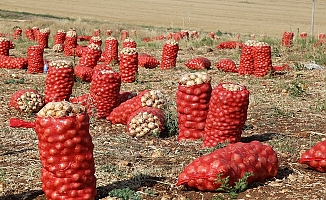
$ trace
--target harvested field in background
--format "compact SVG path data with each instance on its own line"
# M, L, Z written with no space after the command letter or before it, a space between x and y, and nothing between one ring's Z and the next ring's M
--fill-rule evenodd
M86 2L81 2L76 0L64 1L64 5L62 0L14 0L1 0L0 5L1 9L20 12L25 12L75 18L94 20L103 20L109 23L141 25L207 31L217 31L247 34L261 34L280 37L284 31L304 31L310 33L311 21L311 10L312 4L311 0L273 0L269 1L255 0L236 0L231 1L217 0L196 1L188 0L167 0L163 1L155 0L145 0L123 1L112 0L108 1L91 0ZM326 1L317 1L315 12L315 33L326 32L326 14L325 10L326 6Z

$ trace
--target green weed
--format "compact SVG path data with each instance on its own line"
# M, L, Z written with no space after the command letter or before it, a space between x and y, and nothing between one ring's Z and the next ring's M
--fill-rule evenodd
M247 179L252 176L253 176L253 174L249 172L246 172L242 178L238 179L238 180L233 187L229 184L230 178L228 175L227 177L222 179L221 176L221 174L218 175L216 181L217 183L221 184L220 188L219 188L215 191L222 192L226 192L232 200L238 197L239 193L244 191L248 186L248 184ZM224 198L220 196L217 196L213 198L213 200L222 199Z
M292 83L287 84L285 88L288 93L291 97L301 97L305 95L304 83L301 81L296 80L294 81L290 82Z
M163 135L167 137L173 136L178 134L178 118L176 108L176 104L169 101L165 109L163 109L163 110L165 117L165 126L164 130Z
M119 189L115 189L110 191L108 195L111 197L117 197L123 200L140 200L143 198L133 190L131 190L131 189L127 187L128 188Z
M23 78L19 78L21 79L10 79L4 80L4 84L24 84L25 83L25 79Z
M5 176L6 176L6 172L4 168L0 168L0 182L4 182Z

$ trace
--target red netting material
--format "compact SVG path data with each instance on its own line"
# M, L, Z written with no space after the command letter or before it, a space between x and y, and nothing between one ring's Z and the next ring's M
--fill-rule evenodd
M247 180L249 184L256 181L259 182L275 177L278 171L278 160L276 152L269 146L263 144L258 141L253 141L249 143L243 143L239 142L234 144L230 144L224 148L218 149L211 153L198 158L197 158L184 168L183 172L179 175L177 185L184 185L191 188L196 188L201 191L215 191L222 185L220 180L229 176L229 182L230 186L234 186L237 181L244 176L246 172L253 173Z
M32 29L25 29L24 32L25 36L31 41L34 41L35 39Z
M211 63L210 60L204 57L198 57L187 61L186 63L185 61L185 66L189 68L190 69L194 70L198 70L209 69L211 67Z
M91 48L88 46L82 49L82 55L78 63L79 66L81 66L93 68L96 66L98 61L101 56L101 51L102 50L98 49ZM98 47L98 45L95 46Z
M70 67L64 67L60 68L56 67L52 67L49 63L48 72L48 73L46 77L46 84L44 93L45 95L45 103L51 102L68 101L69 101L70 95L72 94L72 90L74 83L74 70L72 66Z
M138 66L143 67L147 69L152 69L157 67L160 63L161 62L157 60L157 59L152 56L148 54L142 54L138 56Z
M113 110L110 114L106 119L109 121L113 124L121 124L126 125L129 117L130 117L131 113L132 113L141 108L142 108L141 98L145 93L149 92L149 90L145 90L141 92L136 96L120 104L120 105L113 109Z
M42 189L44 192L47 199L55 200L58 199L95 199L96 191L96 186L95 167L93 153L94 146L92 142L92 138L89 132L89 116L86 114L77 114L79 115L59 118L49 117L41 117L37 115L35 125L35 130L38 137L39 143L38 143L40 158L42 165L41 173Z
M25 89L23 90L19 90L13 93L9 101L8 107L11 108L13 108L17 110L20 110L19 106L17 102L17 99L21 97L21 96L27 92L38 94L39 94L38 91L31 89Z
M9 56L10 45L10 41L8 39L4 39L6 40L0 41L0 55Z
M49 48L48 43L50 32L46 32L40 31L38 35L38 45L42 47L43 48Z
M176 67L176 61L179 49L179 46L177 42L175 41L168 41L164 44L162 52L161 64L160 67L162 70L170 69Z
M239 48L239 49L243 48L243 46L242 42L236 41L224 41L226 42L221 42L217 47L217 49L234 49Z
M30 73L43 73L44 66L44 62L43 57L44 50L41 46L35 45L33 46L28 47L27 54L28 64L28 68L27 72Z
M104 118L110 115L110 114L114 108L118 106L119 102L119 98L118 100L120 90L121 82L121 78L119 74L118 73L111 70L103 69L105 70L95 70L93 75L90 89L90 93L93 104L95 111L94 115L99 118Z
M238 70L236 64L233 60L227 58L225 59L221 59L216 65L217 68L225 72L239 73L238 72Z
M257 45L253 47L254 55L254 73L253 71L254 76L258 77L262 77L267 75L272 69L271 49L271 46L266 44L264 45Z
M120 61L119 66L121 78L121 81L124 83L131 83L135 81L136 79L136 74L138 71L138 52L135 52L131 53L121 53L120 56ZM125 51L128 51L128 49L135 49L133 48L125 48L121 51L127 50Z
M118 63L119 59L118 48L118 40L112 37L110 37L106 39L105 44L105 49L102 53L101 60L102 60L107 64L111 64L111 63L115 64Z
M215 87L212 92L211 98L209 104L209 109L206 122L205 131L203 139L203 147L213 147L220 143L227 142L227 141L232 143L240 141L243 127L247 118L247 111L249 103L249 92L246 87L241 85L230 83L224 83L222 82ZM230 85L239 89L232 91L225 88Z
M28 65L28 61L27 58L17 57L18 58L13 57L5 56L0 55L0 68L15 69L27 69Z
M244 45L242 49L242 51L240 57L240 62L238 70L238 74L241 75L248 75L253 74L254 70L254 59L253 46L251 45Z
M202 138L204 131L210 98L211 96L212 88L210 83L205 83L191 86L183 86L179 84L176 94L177 100L176 98L178 117L178 141L187 139L194 140Z
M323 142L318 142L315 146L309 149L309 150L302 154L302 155L299 161L300 164L306 164L311 168L324 173L326 172L326 153L325 155L326 149L326 141L321 141Z
M22 36L22 29L20 28L15 28L14 31L13 36L15 40L17 40L21 38Z
M64 55L67 56L73 56L75 50L74 50L77 46L77 35L71 32L67 32L67 33L71 33L73 35L66 34L64 46Z
M293 44L294 33L292 32L287 31L283 33L282 40L282 46L291 47Z
M58 30L55 35L54 40L54 45L59 44L64 44L65 42L66 32L62 30Z

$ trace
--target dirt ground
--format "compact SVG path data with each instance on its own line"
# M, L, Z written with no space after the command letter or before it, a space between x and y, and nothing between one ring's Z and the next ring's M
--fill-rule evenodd
M246 34L261 34L280 37L284 31L303 31L310 33L311 29L312 9L312 0L273 0L269 1L253 0L235 0L231 1L217 0L196 1L190 0L164 0L166 1L152 0L118 1L114 0L107 1L93 0L85 2L81 2L76 0L65 1L59 0L45 0L41 1L35 0L1 0L0 5L1 9L6 10L44 14L66 17L86 19L98 19L119 24L132 24L161 27L174 28L179 28L202 31L217 31ZM326 6L326 1L316 1L314 31L315 35L322 32L326 33L326 23L325 25L326 14L325 10Z

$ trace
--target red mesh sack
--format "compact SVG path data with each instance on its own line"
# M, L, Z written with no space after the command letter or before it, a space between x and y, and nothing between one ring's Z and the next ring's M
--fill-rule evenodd
M303 154L302 155L299 161L300 164L306 164L312 169L314 169L320 172L326 173L326 153L325 155L326 149L326 141L323 141L316 144L316 145L307 151Z
M38 38L38 45L42 47L43 48L49 48L48 43L49 36L50 34L50 30L45 28L46 29L42 29L39 31Z
M138 93L132 92L124 92L120 91L118 99L119 99L119 104L120 104L138 95L136 94Z
M120 41L124 41L125 39L129 37L129 32L126 30L121 30L121 34Z
M113 63L114 64L118 63L119 59L118 52L118 40L117 40L113 37L108 37L105 42L105 50L102 52L101 59L102 60L107 64Z
M95 44L99 46L100 48L102 44L102 40L100 36L92 36L90 40L89 39L89 44Z
M170 69L176 67L176 61L178 53L179 47L179 43L174 40L167 40L164 45L163 47L162 54L161 63L160 68L163 70Z
M100 36L101 34L101 30L99 29L94 29L93 34L93 36Z
M9 56L10 44L10 40L8 40L8 39L4 37L0 37L0 55Z
M64 101L68 101L72 92L72 88L74 84L74 71L72 63L68 61L64 60L56 60L58 61L53 61L49 63L48 73L46 77L46 84L44 93L45 95L45 103L54 102Z
M202 138L204 131L209 105L212 89L210 82L210 77L205 73L190 73L192 74L187 74L181 77L179 81L178 89L176 93L176 99L178 118L178 139L179 141L187 139L194 140Z
M293 32L289 32L287 31L283 33L282 40L282 46L291 47L293 44L294 33Z
M93 113L99 118L104 118L108 116L109 116L112 111L119 103L119 99L118 99L121 83L121 78L119 74L118 73L111 70L103 69L105 70L96 70L93 75L90 90L91 100L92 98L94 108L96 113Z
M138 53L136 49L137 48L123 48L120 54L120 61L119 66L121 78L121 81L124 83L131 83L135 81L136 79L136 74L138 71Z
M86 51L87 47L88 46L81 45L77 45L75 49L75 55L78 57L82 57L84 51Z
M136 48L137 46L137 44L134 39L131 38L127 38L123 41L122 48Z
M20 39L22 36L22 29L18 27L14 29L14 31L13 36L15 40Z
M197 158L184 168L180 175L179 174L177 185L183 185L190 188L195 188L201 191L216 191L216 189L220 188L223 179L229 177L229 185L234 186L237 181L245 175L245 173L252 173L247 180L248 185L253 182L259 182L275 177L278 171L278 161L277 154L270 146L262 144L258 141L253 141L249 143L243 143L239 142L234 144L230 144L224 148L218 149L211 153Z
M99 64L94 67L95 68L86 67L78 65L75 67L74 72L76 76L77 77L86 82L91 82L94 71L99 70L105 69L107 70L111 70L113 69L109 67L104 64Z
M204 57L198 57L187 61L186 63L185 61L185 66L189 68L189 69L196 70L209 69L211 67L211 63L210 60Z
M27 69L28 67L28 59L26 58L20 57L16 57L18 58L13 58L12 67L12 68L17 69Z
M253 71L254 76L258 77L262 77L268 74L272 69L271 49L271 46L266 43L262 42L258 42L253 48L254 54L254 73Z
M93 111L92 99L91 98L90 94L86 93L88 94L86 94L79 96L75 97L71 97L69 101L74 104L79 104L85 107L86 111L89 115L92 115Z
M216 65L217 68L225 72L239 73L238 72L238 70L236 64L233 60L229 59L221 59Z
M60 29L56 32L54 39L54 45L59 44L64 44L65 42L66 32L64 30Z
M301 39L306 39L308 35L307 32L301 32L299 35Z
M126 130L128 134L129 135L133 137L153 136L158 136L163 132L164 128L164 114L162 110L157 108L151 107L144 107L137 110L130 115L127 122Z
M160 61L159 61L155 58L148 54L142 54L138 56L138 66L143 67L147 69L152 69L157 67L160 63Z
M74 69L74 74L83 81L87 82L91 82L93 74L93 68L89 67L88 67L77 65Z
M33 46L28 47L27 54L28 63L28 67L27 72L30 73L43 73L44 66L44 62L43 57L44 50L41 46L35 45Z
M242 42L236 41L224 41L226 42L221 42L217 47L217 49L234 49L239 48L240 50L243 46Z
M0 55L0 68L9 68L10 64L11 64L11 60L9 56Z
M41 174L42 188L47 199L95 199L96 191L96 185L95 168L93 152L94 146L92 142L92 138L89 132L89 116L83 111L82 107L66 102L52 102L48 104L37 114L35 124L35 131L38 137L38 146L41 164L42 164Z
M152 107L160 109L164 107L166 103L166 99L164 95L161 91L157 90L145 90L141 92L136 96L126 101L121 103L120 105L113 109L113 110L110 114L106 119L112 123L113 124L122 124L126 125L128 120L128 119L132 113L143 107Z
M34 41L35 39L32 29L25 29L24 32L25 36L31 41Z
M111 36L112 32L111 30L106 30L105 34L107 35L105 36L109 36L107 37Z
M38 42L39 31L40 31L38 27L32 27L32 31L36 42Z
M74 50L77 46L77 34L75 30L71 30L67 31L65 39L64 51L64 55L67 56L73 56L75 50Z
M95 44L91 44L86 47L88 48L84 48L82 52L82 55L78 63L78 65L86 67L94 68L97 64L98 61L101 56L101 50L99 46Z
M253 46L255 46L257 42L258 41L253 40L249 40L247 41L246 41L242 49L242 50L240 58L240 62L238 70L238 74L241 75L249 75L254 73L254 51Z
M44 103L44 99L42 95L38 93L38 91L31 89L26 89L24 90L19 90L12 94L8 106L9 108L13 108L19 111L30 113L35 112L37 112L43 107Z
M209 110L207 116L204 136L203 139L203 147L214 147L219 143L228 142L232 143L240 141L243 127L247 118L247 111L249 103L249 92L245 86L240 85L232 83L221 83L213 89L211 97L209 104Z

